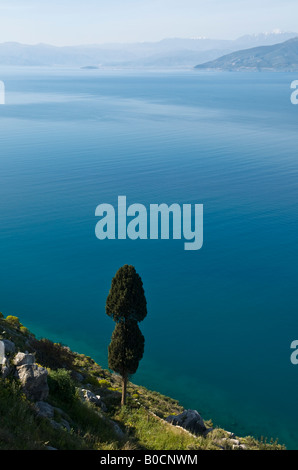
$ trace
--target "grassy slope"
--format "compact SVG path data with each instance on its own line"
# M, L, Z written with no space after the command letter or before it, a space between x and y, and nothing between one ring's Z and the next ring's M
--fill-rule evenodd
M18 383L14 378L0 379L0 450L11 449L15 450L24 449L44 449L48 446L63 450L93 449L98 450L186 450L193 449L216 450L222 448L231 449L229 441L224 442L220 439L230 437L225 430L216 428L205 437L196 437L180 428L167 424L164 419L169 415L182 413L183 407L175 400L129 382L127 407L120 408L120 381L118 376L102 368L89 357L70 351L67 347L44 340L38 340L25 328L21 325L16 317L9 317L0 319L0 339L8 339L14 342L18 351L35 352L37 363L48 369L49 374L50 394L47 402L64 411L56 414L55 419L58 423L66 419L70 425L71 432L62 427L58 429L53 428L47 419L37 416L33 403L26 399ZM64 390L50 386L58 383L59 375L66 375L68 370L72 386L86 388L101 396L108 409L106 413L90 404L83 403L74 387ZM249 449L257 450L266 449L283 449L276 443L257 440L251 437L237 438ZM117 423L124 433L120 438L113 423ZM207 422L206 425L211 427L213 423Z

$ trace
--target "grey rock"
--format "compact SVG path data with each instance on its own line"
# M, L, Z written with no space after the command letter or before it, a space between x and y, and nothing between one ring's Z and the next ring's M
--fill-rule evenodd
M73 371L72 374L73 378L79 382L83 382L84 378L84 376L80 373L76 371Z
M3 361L2 362L2 378L6 378L12 373L13 369L11 366L8 358L4 357Z
M35 358L33 354L23 353L24 352L19 352L15 357L13 361L13 364L17 367L18 367L26 365L33 365L35 362Z
M60 423L63 428L65 428L69 433L71 430L71 429L70 425L68 421L62 418L61 421L61 423Z
M41 401L39 401L35 403L35 408L37 412L38 415L44 417L44 418L53 419L54 415L54 407L47 403L48 402Z
M238 445L240 445L240 441L238 439L228 438L222 438L221 441L222 443L226 443L230 445L240 446Z
M176 426L179 426L185 429L194 434L205 434L207 430L203 420L199 413L195 410L186 410L179 415L175 416L173 415L166 418L166 421Z
M119 425L115 422L111 420L110 419L110 423L111 423L116 434L118 438L123 439L124 437L124 433L121 429Z
M85 401L90 402L96 404L98 404L100 400L100 396L94 394L94 393L89 390L85 389L81 389L81 395Z
M233 445L240 446L240 441L237 439L230 439L229 442Z
M102 400L101 398L99 405L102 411L106 413L108 410L107 406L105 404Z
M38 415L43 417L49 419L50 424L56 429L66 429L69 433L71 429L69 422L65 419L61 417L59 422L55 421L54 418L55 412L59 413L60 415L64 415L64 413L61 409L54 407L48 403L43 401L39 401L35 403L35 408Z
M247 447L243 444L239 444L241 445L233 445L232 448L234 450L247 450Z
M55 429L59 430L63 427L60 424L55 421L56 420L50 419L52 420L49 420L50 425Z
M223 446L224 449L241 450L247 450L247 446L241 443L239 439L228 437L227 437L219 440L218 443L219 445ZM234 434L232 433L228 433L232 435Z
M16 376L21 382L25 395L30 399L34 401L42 401L47 399L49 391L47 380L47 376L48 374L47 370L34 364L29 363L16 367ZM31 354L26 356L32 356Z
M6 378L12 371L13 370L7 357L7 354L12 354L15 350L15 346L13 342L5 339L0 341L0 358L1 374L2 378Z
M69 433L71 429L69 424L66 420L62 419L61 422L58 423L58 422L52 419L49 421L51 425L54 429L60 430L61 429L66 429Z
M0 341L0 365L2 365L5 358L5 346L3 341Z
M12 341L5 339L2 340L2 341L4 344L5 351L5 355L10 354L14 354L15 352L15 345Z
M100 396L95 394L89 390L85 389L81 389L80 391L80 395L83 400L84 401L95 404L97 406L102 407L100 408L104 411L107 411L107 409L105 405L102 401Z

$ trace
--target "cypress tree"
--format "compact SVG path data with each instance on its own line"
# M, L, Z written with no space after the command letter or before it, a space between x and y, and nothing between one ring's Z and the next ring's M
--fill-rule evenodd
M138 370L139 363L143 356L144 350L144 338L137 324L134 320L129 320L125 322L120 322L116 324L108 350L108 364L110 369L121 375L122 379L122 396L121 405L125 405L126 401L126 395L127 383L129 376L134 374Z
M143 285L141 278L137 273L134 267L130 265L125 265L119 269L112 281L111 288L106 301L106 313L116 322L130 320L134 320L138 322L143 321L147 314L147 304L144 292Z
M116 323L116 324L108 350L108 354L109 368L120 374L122 378L122 399L121 404L124 405L126 400L127 379L137 371L139 363L143 356L144 350L144 338L138 326L138 322L143 321L147 314L147 304L141 278L137 273L134 267L130 265L123 265L117 272L112 281L111 288L106 301L106 312Z

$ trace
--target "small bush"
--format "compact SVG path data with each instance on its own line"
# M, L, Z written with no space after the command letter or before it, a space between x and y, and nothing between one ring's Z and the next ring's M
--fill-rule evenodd
M22 326L22 325L19 320L19 318L15 316L10 315L6 317L6 321L11 325L14 327L19 328Z
M100 388L101 387L106 388L111 387L111 383L108 381L104 379L100 380L98 380L98 384Z
M54 343L48 339L44 339L38 340L35 339L30 342L32 347L35 351L37 361L45 367L47 367L56 370L64 368L70 369L73 367L74 359L74 354L66 347L59 343Z
M31 331L27 330L29 329L23 326L20 326L20 332L26 336L28 336L26 337L30 336L31 333L29 332Z
M89 375L86 376L83 382L84 384L88 384L94 386L94 387L98 387L98 379L94 376L89 374Z
M63 369L59 369L55 371L50 370L48 378L48 382L50 394L51 394L60 401L67 403L71 403L74 401L76 394L75 386L73 380L72 380L70 371Z

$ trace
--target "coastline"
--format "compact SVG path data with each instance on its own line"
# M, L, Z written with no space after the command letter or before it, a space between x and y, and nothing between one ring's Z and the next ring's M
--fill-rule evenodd
M88 410L90 422L95 419L93 412L109 427L109 438L119 449L135 450L139 449L160 450L285 450L285 447L272 440L263 439L259 441L250 436L241 439L233 433L215 426L210 420L206 421L194 410L185 410L178 401L129 381L129 404L125 407L119 407L120 394L119 390L120 384L119 377L99 365L90 357L72 351L66 346L43 339L37 340L34 334L21 324L18 317L9 316L5 319L2 315L0 319L0 344L7 344L10 349L6 357L6 364L10 369L9 373L2 364L1 392L16 381L15 377L19 367L26 367L25 358L30 358L27 367L34 361L33 366L43 371L48 378L50 393L41 400L34 400L27 394L26 385L21 381L21 390L15 396L22 401L25 400L27 408L31 410L33 421L38 407L37 419L46 419L51 436L53 423L49 426L55 413L60 415L58 423L54 421L54 427L59 435L59 441L62 446L60 432L74 435L81 424L75 423L70 416L71 408L87 406L84 412ZM59 374L71 377L71 382L80 398L73 398L75 405L70 406L69 396L64 397L65 389L57 389ZM89 449L109 450L111 445L106 442L106 434L102 443L100 433L96 436L97 442L95 448L93 442ZM196 418L196 427L187 428L184 421L185 416ZM28 448L36 449L37 443L31 441ZM4 410L0 409L0 415L5 423ZM74 444L84 447L87 442L82 442ZM150 437L152 430L158 437ZM50 420L48 414L54 410ZM41 414L44 409L48 410L46 414ZM131 436L132 426L135 431ZM0 438L0 449L3 444ZM21 361L18 367L18 361L21 357ZM80 428L79 436L83 432ZM180 416L184 418L179 422ZM16 442L17 449L20 444ZM48 445L56 449L54 445ZM54 443L56 438L52 437Z

